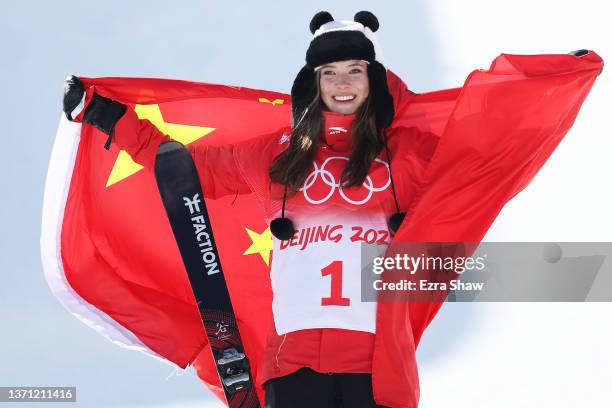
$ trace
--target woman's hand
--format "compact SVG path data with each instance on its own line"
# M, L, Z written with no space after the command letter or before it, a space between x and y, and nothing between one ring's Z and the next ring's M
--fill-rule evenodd
M581 50L577 50L569 52L570 55L580 56L584 55L588 53L588 50L584 49L579 49Z
M573 55L579 57L587 54L589 50L585 49L579 49L581 50L577 50L569 52L568 54ZM599 76L603 71L603 66L600 71Z
M82 82L78 77L71 75L64 81L64 89L63 108L68 120L92 125L109 136L104 147L109 151L115 125L124 114L127 107L121 103L99 95L93 92L92 88L85 90Z
M65 80L64 85L63 110L68 120L80 122L82 118L75 119L85 108L85 102L84 98L85 92L83 84L79 78L73 75L69 75ZM84 106L78 106L82 104Z

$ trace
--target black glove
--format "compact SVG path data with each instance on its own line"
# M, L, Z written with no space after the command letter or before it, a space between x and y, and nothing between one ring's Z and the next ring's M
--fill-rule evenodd
M116 124L126 111L126 105L94 93L88 101L87 99L83 85L78 77L72 75L66 78L65 82L63 104L63 108L68 120L73 121L78 117L78 113L73 117L74 110L83 102L85 112L82 118L82 123L90 124L109 136L104 146L106 150L110 149L114 128Z
M584 55L588 53L588 50L584 49L580 49L580 50L571 51L569 54L571 55L580 56Z
M573 55L579 57L587 54L589 51L585 49L579 49L581 50L577 50L569 52L568 54ZM602 67L599 74L597 75L600 75L603 71L603 67Z
M69 75L65 80L64 85L63 110L66 116L69 121L73 121L72 113L79 105L83 99L85 93L83 85L79 78L73 75Z

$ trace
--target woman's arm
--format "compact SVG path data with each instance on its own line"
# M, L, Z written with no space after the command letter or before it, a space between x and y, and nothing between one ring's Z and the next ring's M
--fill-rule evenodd
M222 146L196 145L186 145L194 160L200 179L205 197L215 199L226 195L247 194L251 192L249 186L241 175L234 154L235 146L231 144ZM128 153L134 161L152 170L154 167L158 146L162 143L172 140L169 136L158 130L150 121L139 119L133 109L127 107L126 112L117 123L114 130L112 143Z
M130 106L94 93L92 86L85 90L82 82L77 76L69 76L65 81L63 104L63 109L68 120L90 125L95 127L108 136L105 146L106 150L113 144L126 151L134 161L153 171L158 148L160 144L172 140L169 136L160 131L148 120L141 120ZM251 190L238 168L234 145L229 144L222 146L201 146L187 145L196 165L205 197L214 199L231 194L249 194Z

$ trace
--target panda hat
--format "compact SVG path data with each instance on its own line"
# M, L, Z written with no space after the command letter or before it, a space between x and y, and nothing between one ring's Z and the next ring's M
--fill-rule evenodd
M387 128L391 124L394 113L393 100L388 88L385 68L380 61L382 55L377 55L378 45L374 34L379 28L378 19L371 12L361 11L355 14L354 21L347 20L335 21L330 13L326 11L321 11L314 15L310 23L310 30L313 36L306 54L306 64L300 71L294 81L291 92L293 124L300 117L316 94L317 87L315 73L321 66L332 62L350 60L362 60L368 63L367 69L371 96L378 128Z

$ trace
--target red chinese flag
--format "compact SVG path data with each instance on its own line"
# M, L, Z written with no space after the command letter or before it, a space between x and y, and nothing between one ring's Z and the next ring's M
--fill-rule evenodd
M479 243L505 204L527 186L572 126L580 108L603 67L603 60L592 51L580 57L569 55L501 55L494 60L489 70L476 70L469 75L462 88L419 95L400 112L397 121L404 121L407 127L417 122L426 129L441 136L430 162L416 198L408 210L406 219L396 234L385 256L394 257L397 251L393 244L404 242L452 242ZM416 408L419 392L418 379L395 375L383 368L393 366L397 358L416 361L413 351L406 352L400 345L411 343L401 337L411 336L416 348L425 330L443 304L438 301L424 302L379 302L376 343L380 352L373 363L373 380L378 386L378 394L391 396L409 392ZM407 333L400 316L409 316L411 332ZM468 244L468 251L475 249Z
M443 111L451 109L443 129L433 129L434 133L441 132L441 139L432 158L418 196L408 211L409 216L395 237L396 242L480 242L505 204L528 185L572 126L582 105L603 67L603 60L592 51L578 58L571 55L502 55L494 60L489 70L476 70L471 73L462 88L417 96L414 100L424 99L423 105L432 106L429 99L435 95ZM421 316L422 310L413 310L411 316L416 343L439 308L430 311L431 304L426 307L427 316ZM436 117L443 114L436 110L430 114ZM417 304L412 304L413 309L419 309Z
M201 356L205 362L199 373L221 396L222 392L190 285L159 194L153 172L133 162L127 153L114 146L108 152L102 147L107 136L90 126L71 123L62 118L51 158L45 202L42 248L46 275L53 291L73 314L117 344L142 351L170 361L183 368ZM184 143L229 143L271 132L287 125L290 119L288 95L273 92L172 80L107 78L84 81L86 86L93 85L96 92L133 106L140 117L148 119L167 134ZM242 337L255 374L271 317L271 293L268 274L270 258L271 240L262 212L252 194L206 201Z
M62 115L49 165L43 211L41 247L44 270L51 289L70 312L115 343L171 362L181 367L194 365L200 377L223 400L222 392L189 282L158 192L153 172L133 162L127 153L112 146L110 152L103 149L106 136L90 126L68 122ZM397 108L393 127L415 127L441 137L421 189L397 235L395 241L480 241L504 204L527 185L569 129L603 64L599 55L591 52L581 57L567 55L499 56L488 71L473 71L462 88L413 95L390 71L388 77ZM277 131L290 124L290 98L286 94L236 87L160 79L106 78L84 80L86 86L92 85L98 93L134 107L139 117L148 119L163 132L185 144L229 144ZM254 194L208 200L207 205L237 320L256 382L272 315L269 276L272 244L269 230ZM380 307L390 308L388 316L397 316L397 310L409 317L415 345L438 309L440 304L413 304L381 303ZM391 318L378 325L377 341L395 330ZM388 356L378 361L400 357L404 351L388 350Z

